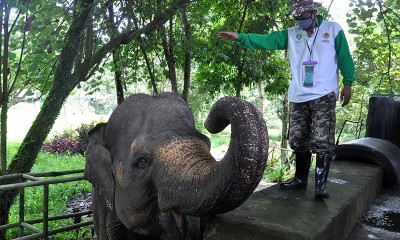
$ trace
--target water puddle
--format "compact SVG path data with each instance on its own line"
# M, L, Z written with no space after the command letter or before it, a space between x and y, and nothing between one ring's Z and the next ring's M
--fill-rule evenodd
M400 232L400 213L389 211L384 213L378 217L371 217L371 218L367 220L368 224L373 227L377 227L392 232Z
M344 180L335 178L329 178L328 181L333 183L340 184L341 185L349 183L348 182Z
M370 226L379 228L387 230L387 231L400 233L400 209L399 198L389 198L378 206L371 206L369 212L364 217L364 221Z

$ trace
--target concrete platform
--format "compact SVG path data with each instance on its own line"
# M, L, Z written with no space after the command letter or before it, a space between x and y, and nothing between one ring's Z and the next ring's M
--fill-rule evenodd
M331 197L326 200L314 200L314 175L310 172L308 189L295 191L281 190L276 184L253 194L245 203L235 210L217 217L215 230L211 236L206 239L213 240L290 240L304 239L339 240L346 239L359 219L378 194L382 188L383 171L380 167L373 165L341 161L331 163L328 187Z

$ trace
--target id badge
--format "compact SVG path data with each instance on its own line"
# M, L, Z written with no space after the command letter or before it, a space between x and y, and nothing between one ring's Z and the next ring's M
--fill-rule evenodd
M315 74L316 65L319 63L316 61L306 61L304 62L303 63L303 86L310 87L314 86Z

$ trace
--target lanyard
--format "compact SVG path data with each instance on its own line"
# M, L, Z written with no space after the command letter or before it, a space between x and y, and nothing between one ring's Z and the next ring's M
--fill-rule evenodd
M305 38L304 38L306 42L308 50L310 54L309 60L311 61L312 57L313 46L314 46L319 30L319 26L318 28L314 38L311 48L310 47L308 43L308 40Z

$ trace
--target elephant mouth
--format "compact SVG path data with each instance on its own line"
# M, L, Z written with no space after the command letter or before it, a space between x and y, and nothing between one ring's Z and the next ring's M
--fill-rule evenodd
M187 229L187 221L184 215L180 213L175 211L171 211L170 213L173 219L175 224L176 234L178 234L179 239L183 239L186 237Z
M160 222L161 227L163 228L165 232L168 237L165 239L182 240L186 239L197 240L202 240L204 236L211 228L211 224L209 224L209 217L198 217L185 215L179 212L175 211L170 211L161 214Z
M179 212L175 211L171 211L167 212L161 213L160 222L161 227L163 228L167 236L169 236L164 239L184 240L186 238L187 234L188 227L188 223L187 219L185 215Z

